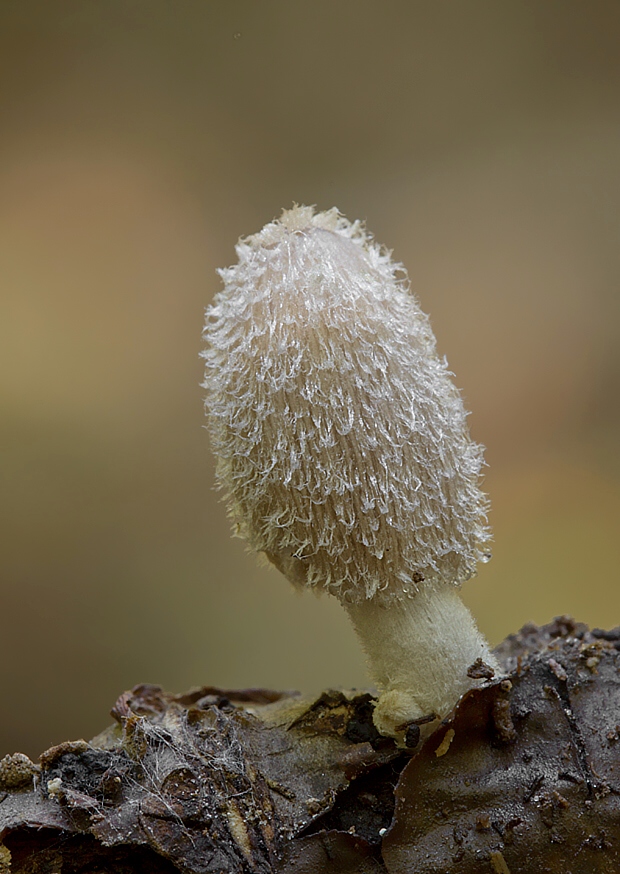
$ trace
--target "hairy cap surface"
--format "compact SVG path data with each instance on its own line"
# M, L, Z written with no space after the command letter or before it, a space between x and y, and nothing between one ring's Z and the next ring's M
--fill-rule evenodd
M318 214L308 207L296 207L237 245L238 264L220 271L225 286L206 313L206 405L218 476L236 531L256 550L264 553L295 585L327 590L343 601L356 602L376 596L385 602L415 594L420 585L460 584L474 573L478 561L485 560L489 534L486 521L487 500L479 486L483 450L469 438L463 403L444 361L438 357L430 324L409 288L403 268L372 240L359 223L350 223L334 209Z

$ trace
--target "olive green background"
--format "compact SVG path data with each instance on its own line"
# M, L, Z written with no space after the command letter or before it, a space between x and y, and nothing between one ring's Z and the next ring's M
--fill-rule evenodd
M340 606L330 598L298 597L275 571L259 566L229 534L225 511L213 489L213 465L203 424L200 351L203 310L220 285L214 269L232 262L236 237L254 232L295 201L338 208L351 219L361 218L404 265L466 399L473 436L487 446L486 487L493 501L494 559L463 592L492 643L530 619L541 623L565 611L596 626L620 624L620 474L618 458L620 379L620 3L576 0L375 0L173 0L80 2L2 0L0 11L0 414L1 425L0 754L18 749L33 755L65 738L88 737L105 725L117 694L141 681L180 691L195 684L317 689L366 684L363 659Z

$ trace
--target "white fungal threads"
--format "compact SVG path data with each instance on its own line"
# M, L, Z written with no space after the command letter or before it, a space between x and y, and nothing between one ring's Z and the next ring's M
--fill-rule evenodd
M398 735L403 724L434 712L443 717L474 682L466 670L478 657L495 668L495 662L458 594L459 585L475 573L477 562L487 560L486 498L479 488L482 449L469 438L462 400L437 352L430 324L408 287L404 270L366 234L359 222L350 223L334 209L317 214L309 207L296 207L237 245L238 264L220 272L225 285L206 314L206 405L219 482L237 533L274 563L294 585L333 593L347 609L368 657L371 675L382 693L375 711L376 726L385 734Z

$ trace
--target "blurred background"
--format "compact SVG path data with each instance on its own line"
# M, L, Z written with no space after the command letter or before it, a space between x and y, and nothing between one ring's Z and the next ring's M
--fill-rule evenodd
M530 619L542 624L561 612L606 628L620 623L620 467L618 459L620 379L620 5L614 0L470 0L301 0L175 0L4 1L0 7L0 516L0 756L16 749L33 755L67 738L90 737L106 725L117 694L141 681L180 691L198 683L300 689L367 685L362 655L337 601L296 596L276 571L261 567L230 534L224 509L213 489L213 464L203 423L200 350L204 308L220 286L214 269L234 261L234 244L295 202L338 208L351 219L359 218L404 264L464 395L474 438L487 445L486 487L493 501L494 559L463 592L493 644Z

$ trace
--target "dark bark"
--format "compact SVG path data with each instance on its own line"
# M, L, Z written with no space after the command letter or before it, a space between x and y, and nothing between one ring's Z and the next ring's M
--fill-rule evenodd
M502 643L496 652L508 670L508 679L492 680L464 697L454 713L413 749L402 749L378 735L372 723L372 696L328 691L311 703L293 694L262 690L228 691L205 687L183 695L170 695L153 686L138 686L120 697L112 712L116 723L90 742L68 742L45 752L36 766L20 753L0 761L0 872L82 874L107 871L202 874L220 872L296 874L438 874L564 872L573 874L620 871L620 629L603 633L563 617L542 628L528 626ZM411 745L420 737L417 729L407 734Z

